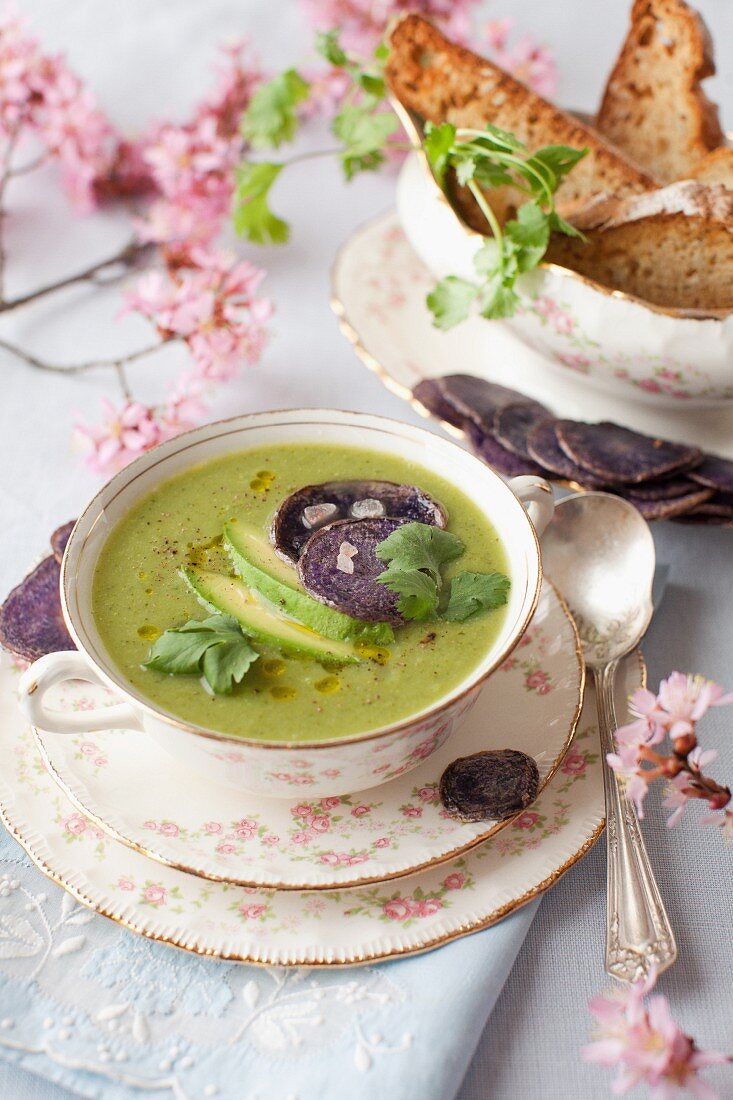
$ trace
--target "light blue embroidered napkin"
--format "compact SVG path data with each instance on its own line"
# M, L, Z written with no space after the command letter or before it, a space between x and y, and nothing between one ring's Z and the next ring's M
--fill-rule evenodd
M151 1089L185 1100L219 1097L223 1100L357 1100L381 1096L406 1100L448 1100L457 1092L484 1027L540 903L534 901L497 926L422 956L364 968L327 971L266 969L203 959L148 941L87 910L38 872L16 843L0 827L0 1057L86 1097L127 1100ZM63 921L64 937L53 935Z

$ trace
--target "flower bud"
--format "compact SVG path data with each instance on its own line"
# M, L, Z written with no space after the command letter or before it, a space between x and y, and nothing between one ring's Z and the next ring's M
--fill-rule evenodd
M697 740L694 732L690 732L674 739L673 744L675 752L682 757L686 757L697 745Z

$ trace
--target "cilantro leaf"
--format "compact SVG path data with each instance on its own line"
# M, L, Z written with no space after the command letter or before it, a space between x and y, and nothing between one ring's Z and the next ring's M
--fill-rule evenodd
M377 580L399 595L396 608L406 619L422 621L435 618L438 605L438 586L434 578L427 573L419 570L405 570L393 564L379 576Z
M555 189L559 183L577 163L587 155L588 147L579 150L563 145L549 145L537 151L528 159L528 163L534 166L540 165L550 170L555 178Z
M205 620L191 620L178 628L166 630L152 647L143 667L174 675L201 673L214 694L228 694L233 690L234 682L239 683L258 656L236 620L226 615L215 615Z
M324 32L319 32L316 36L315 48L318 53L333 66L339 68L344 68L348 66L349 60L347 53L341 46L339 40L339 31L336 27Z
M244 161L237 168L233 215L235 230L240 235L255 243L261 244L286 242L289 237L289 225L274 213L269 206L269 191L285 165L269 161L257 163Z
M437 126L431 123L426 123L423 147L426 155L436 179L440 182L443 180L448 163L448 159L453 150L456 134L456 128L451 124L447 122Z
M507 601L510 581L506 575L496 572L489 574L462 571L455 576L451 583L449 601L441 617L449 621L464 621L481 610L492 610L504 605Z
M359 105L348 104L334 117L332 131L344 146L340 156L346 179L350 180L358 171L375 170L384 160L383 149L386 139L400 126L396 117L392 112L375 111L372 103L368 101Z
M433 290L427 295L426 302L428 308L433 315L433 323L435 327L444 330L448 330L468 317L471 305L478 293L478 287L472 283L455 276L448 276L436 284Z
M547 249L550 233L550 218L536 202L527 202L519 208L516 219L509 221L504 228L504 236L514 249L518 272L525 272L533 269L539 264Z
M390 563L390 570L398 569L404 571L425 570L431 574L439 586L440 582L440 569L442 565L454 560L463 554L464 546L460 539L452 533L433 525L417 522L410 522L397 528L376 547L376 554L379 559Z
M256 149L278 147L284 142L291 141L295 135L298 125L297 107L309 94L310 84L292 67L262 85L256 90L242 118L241 127L242 136Z
M495 279L489 284L483 296L482 306L480 312L482 316L488 319L500 319L513 316L519 302L519 297L511 286L499 279Z
M549 216L551 231L561 232L567 235L581 240L586 241L587 239L583 233L573 225L558 215L556 211L552 211Z

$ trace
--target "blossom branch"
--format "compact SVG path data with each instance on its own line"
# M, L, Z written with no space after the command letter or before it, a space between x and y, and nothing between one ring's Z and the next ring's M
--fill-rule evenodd
M699 676L687 676L674 671L668 679L662 681L657 695L646 689L639 689L631 698L631 708L636 720L617 729L615 736L617 751L607 755L610 766L626 780L628 793L643 817L643 802L650 784L659 779L666 780L670 786L663 803L672 811L667 824L673 826L679 821L689 801L696 799L705 800L711 813L703 818L703 823L721 827L726 837L733 837L733 797L729 788L703 773L702 768L717 757L715 750L703 750L697 741L696 726L708 709L733 702L733 694L725 695L718 685ZM664 753L658 748L668 739L671 743L671 752Z
M153 244L131 239L117 253L82 270L53 282L42 286L10 300L0 299L0 313L12 310L73 285L84 282L99 283L97 276L111 268L120 267L121 271L114 277L104 280L104 284L114 281L136 267L153 254L155 249Z

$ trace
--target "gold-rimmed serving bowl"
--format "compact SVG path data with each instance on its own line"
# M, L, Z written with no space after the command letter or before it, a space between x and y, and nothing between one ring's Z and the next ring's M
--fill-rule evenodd
M61 569L61 600L65 621L78 650L44 656L25 672L19 686L20 705L33 725L57 734L118 728L142 729L187 765L194 774L261 795L289 797L306 784L310 795L336 795L372 787L410 770L443 744L476 700L483 683L517 645L532 617L539 595L542 573L537 531L549 522L554 508L551 489L541 478L521 477L507 485L497 474L456 444L415 427L377 416L330 410L310 409L247 415L206 425L168 441L142 455L112 478L84 510L69 539ZM508 555L512 584L502 629L480 662L458 685L425 709L387 726L368 729L346 738L289 741L228 735L190 723L154 705L123 677L107 654L93 619L91 592L96 563L109 533L135 504L162 482L208 459L250 448L280 444L297 445L316 442L364 447L418 463L467 492L495 527ZM61 713L50 708L45 696L56 684L69 679L85 679L108 686L120 702L91 712Z
M611 289L560 265L544 262L534 271L520 277L517 287L522 302L515 316L503 322L486 321L486 355L491 355L491 325L504 322L526 345L546 356L549 367L574 374L578 384L636 403L640 401L678 410L733 401L733 311L712 311L708 313L659 306L619 290ZM397 208L401 223L411 246L437 280L449 275L475 280L474 256L486 239L464 223L436 181L421 148L406 158L397 185ZM416 146L420 144L421 130L414 117L397 103L393 104Z

